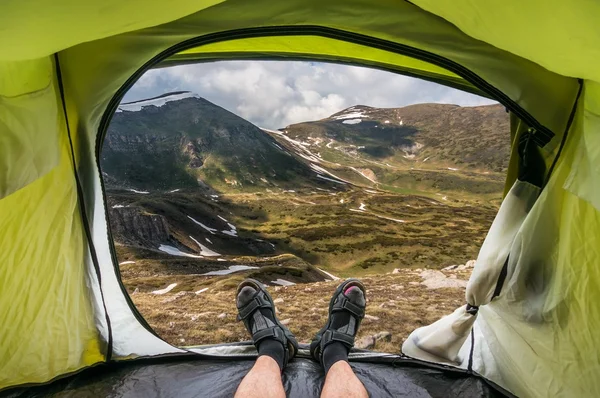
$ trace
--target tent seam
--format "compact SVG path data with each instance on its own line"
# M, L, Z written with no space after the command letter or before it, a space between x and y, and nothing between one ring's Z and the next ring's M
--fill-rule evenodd
M112 358L113 338L111 324L107 309L102 286L102 281L100 269L96 251L94 244L91 238L89 222L87 216L81 183L77 169L77 165L72 138L66 105L64 88L59 58L57 52L54 55L56 69L56 73L63 110L73 166L73 171L77 189L78 205L82 219L85 234L88 244L98 283L108 331L108 339L105 357L105 362L109 362Z

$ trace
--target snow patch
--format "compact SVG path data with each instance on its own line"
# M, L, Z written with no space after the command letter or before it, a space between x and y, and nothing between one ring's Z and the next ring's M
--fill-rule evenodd
M319 268L316 268L320 271L325 274L333 280L339 280L340 278L334 275Z
M295 285L295 283L279 278L277 280L273 281L271 281L271 283L283 286L291 286Z
M333 116L333 119L338 120L351 119L355 119L360 118L365 116L365 114L364 113L359 111L360 112L351 112L336 116Z
M118 205L113 205L112 208L114 209L119 208L123 208L126 206L122 205L116 204Z
M174 190L167 192L170 193L174 193L180 191L180 189L174 189Z
M204 288L202 289L201 289L195 292L196 295L198 295L208 290L208 288Z
M220 219L226 222L230 229L231 230L222 230L221 232L230 236L237 237L237 230L236 226L228 222L228 220L227 220L221 216L218 216Z
M344 199L340 199L339 203L340 202L342 205L344 203Z
M140 194L149 194L149 192L147 191L141 191L133 189L128 189L129 191Z
M458 169L457 168L453 168L449 167L446 169L453 171L458 171Z
M213 244L213 243L209 238L205 238L205 239L208 243Z
M161 107L170 102L180 100L187 98L200 98L198 95L190 92L168 95L159 98L155 98L149 99L133 102L120 104L116 112L121 112L126 111L130 112L141 111L145 107L150 106Z
M220 254L212 250L198 242L196 239L191 236L189 236L200 248L201 249L200 254L203 256L211 257L212 256L220 256Z
M356 124L361 123L362 120L360 119L347 119L342 122L344 124L348 124L352 125Z
M202 256L200 256L183 252L178 249L178 248L168 245L161 244L159 247L159 250L171 255L178 256L182 256L194 258L202 258Z
M366 209L366 205L363 203L361 203L359 209L360 210L364 210Z
M119 263L119 265L134 264L135 264L135 261L126 261Z
M250 266L242 265L233 265L228 267L228 269L221 270L208 272L200 275L210 276L225 275L231 274L237 272L254 269L258 269L259 267Z
M199 225L206 230L212 234L214 234L217 230L213 228L211 228L196 220L188 215L187 217L193 221L195 223Z
M344 182L338 181L324 176L320 174L317 174L317 177L322 179L326 180L340 184L346 185L346 183Z
M169 292L177 286L177 283L172 283L165 288L163 289L152 291L152 294L159 295L165 294Z
M384 122L385 124L389 124L391 122L389 120L385 120Z

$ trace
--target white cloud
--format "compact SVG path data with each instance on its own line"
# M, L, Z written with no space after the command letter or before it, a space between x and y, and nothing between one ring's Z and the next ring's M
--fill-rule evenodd
M451 103L466 106L488 104L494 102L487 99L436 84L417 79L368 68L331 64L304 62L260 61L224 61L180 66L152 70L143 75L126 96L125 102L159 95L170 91L185 90L193 91L206 99L235 113L259 126L275 129L297 122L321 119L350 106L359 104L377 107L397 107L426 102Z

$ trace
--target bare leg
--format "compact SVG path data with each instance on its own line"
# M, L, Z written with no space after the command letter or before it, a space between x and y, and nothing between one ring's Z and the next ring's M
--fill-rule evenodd
M286 395L283 386L280 369L278 364L273 358L263 355L258 357L253 367L243 379L235 393L235 397L240 398L285 398Z
M327 374L325 382L321 394L321 398L368 398L368 394L364 386L354 373L348 362L344 361L339 361L332 365Z

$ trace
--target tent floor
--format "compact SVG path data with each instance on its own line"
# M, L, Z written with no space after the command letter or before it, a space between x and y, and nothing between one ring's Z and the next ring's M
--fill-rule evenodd
M72 376L41 386L8 390L0 395L10 397L145 397L232 397L244 376L251 368L255 361L244 359L221 360L184 358L179 357L148 360L138 360L125 363L97 366ZM487 384L483 379L463 373L420 366L394 366L388 363L352 362L353 369L372 397L500 397L504 396ZM288 397L319 397L324 379L324 374L319 364L307 358L295 358L283 372L283 381Z

